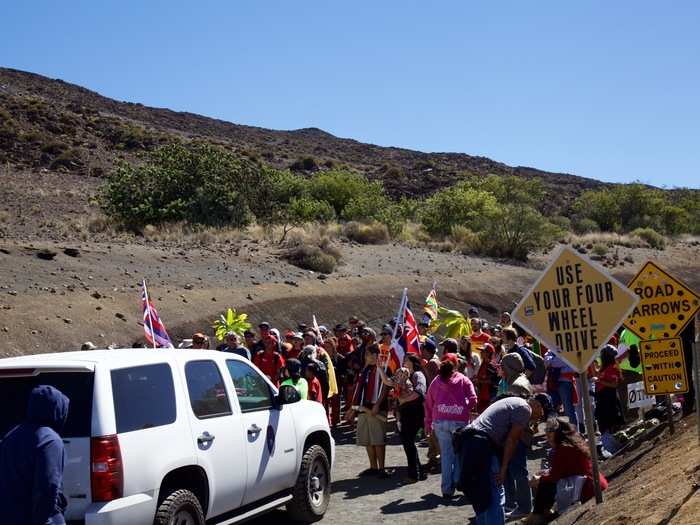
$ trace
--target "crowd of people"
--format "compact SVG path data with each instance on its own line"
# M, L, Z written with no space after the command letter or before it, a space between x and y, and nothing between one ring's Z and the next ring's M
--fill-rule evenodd
M253 362L274 385L295 388L300 398L324 405L330 426L355 425L357 445L365 448L369 466L360 476L386 478L396 475L385 464L387 436L392 415L406 456L407 472L406 483L419 483L432 473L440 473L442 498L450 502L460 490L476 512L476 524L501 525L508 519L522 518L528 524L546 523L577 502L584 502L594 496L593 468L590 451L582 435L585 431L578 375L563 360L512 322L509 313L502 313L499 324L491 325L472 307L468 335L438 340L426 321L418 325L420 352L404 353L402 362L396 363L395 343L405 328L392 319L377 332L355 316L331 329L301 324L283 333L267 322L259 323L257 332L227 333L215 350L232 353ZM624 330L610 340L587 371L595 404L595 423L604 453L615 448L613 434L626 421L618 390L631 373L641 372L637 339ZM43 444L39 456L49 484L59 470L54 466L63 461L61 440L53 424L37 424L48 410L56 417L65 419L66 399L52 387L38 387L32 392L27 421L10 432L1 443L0 471L17 473L40 467L15 461L15 450L31 445L31 439ZM544 471L529 473L527 459L540 423L544 423L545 439L550 448ZM208 350L212 344L205 333L196 333L181 346ZM421 441L428 449L428 463L422 465L416 442ZM61 516L64 502L58 502L46 511ZM0 480L0 490L13 491L8 476ZM599 485L604 490L608 482L600 474ZM91 343L84 343L83 350L95 349ZM687 395L686 404L692 406L692 397ZM695 335L684 333L684 339Z
M499 324L490 325L475 308L469 310L471 330L467 336L437 340L427 321L419 324L420 353L407 353L400 366L393 366L390 357L392 340L404 329L390 320L378 332L356 317L329 330L324 325L316 328L301 324L283 334L265 321L258 326L259 332L245 331L242 339L230 332L216 349L249 358L275 385L292 385L303 398L324 404L332 429L342 424L356 425L356 443L366 449L369 466L360 476L386 478L394 475L385 465L387 435L392 414L407 460L407 483L419 483L431 473L440 473L442 497L449 502L458 490L466 494L477 514L476 524L495 524L522 517L532 524L551 520L555 503L559 512L576 501L585 501L593 496L593 473L589 450L582 436L585 432L580 387L576 374L559 356L545 348L512 321L508 312L501 315ZM588 371L595 408L595 423L604 447L614 441L611 435L625 423L618 387L623 383L622 363L630 369L640 366L636 344L624 345L616 334ZM528 454L540 422L545 422L547 444L551 447L548 470L530 474L527 464ZM209 339L201 332L192 336L192 348L209 348ZM421 440L428 449L428 462L423 466L416 446ZM603 490L608 484L601 475L600 484Z

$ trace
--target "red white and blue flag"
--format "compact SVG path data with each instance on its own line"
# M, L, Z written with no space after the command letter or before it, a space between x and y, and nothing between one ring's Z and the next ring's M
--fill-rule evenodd
M149 298L145 282L143 280L142 289L143 319L145 337L150 344L155 348L174 348L174 347L164 325L161 320L153 303Z
M389 367L392 371L402 366L404 358L407 353L412 353L420 355L420 340L417 323L415 318L409 306L406 298L403 305L402 311L397 320L400 324L400 333L396 339L392 341Z

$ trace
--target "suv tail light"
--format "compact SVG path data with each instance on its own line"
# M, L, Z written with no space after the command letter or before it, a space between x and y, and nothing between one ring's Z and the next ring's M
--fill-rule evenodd
M123 467L121 453L117 435L110 435L91 439L91 489L93 502L107 502L123 497Z

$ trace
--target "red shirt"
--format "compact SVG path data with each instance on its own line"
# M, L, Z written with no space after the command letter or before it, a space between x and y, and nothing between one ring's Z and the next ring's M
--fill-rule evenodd
M354 351L354 347L352 338L347 334L343 334L338 338L337 347L337 351L341 354L345 356Z
M284 359L279 353L274 351L270 353L263 351L256 354L254 360L254 364L261 370L263 374L269 377L276 386L279 384L279 375L280 371L284 366Z
M594 495L592 473L592 466L591 459L578 449L572 446L566 445L559 445L553 451L549 471L541 477L541 481L555 483L561 479L572 476L584 476L588 478L584 484L581 494L581 502L585 502ZM605 490L608 485L607 481L603 475L599 474L601 490Z
M622 374L617 364L615 364L607 367L598 374L598 381L595 387L596 392L600 391L604 388L611 388L605 386L600 383L600 381L604 381L610 383L617 381L618 385L622 380Z
M323 404L323 395L321 386L320 381L315 376L312 381L307 379L308 385L308 396L309 400L316 401Z
M470 339L472 343L473 344L479 348L483 346L484 343L490 342L491 336L485 332L481 332L481 334L477 335L471 334Z

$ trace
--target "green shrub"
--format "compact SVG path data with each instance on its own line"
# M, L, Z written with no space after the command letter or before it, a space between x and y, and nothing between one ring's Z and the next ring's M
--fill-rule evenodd
M121 164L110 176L101 193L101 203L106 214L129 228L137 229L146 224L157 224L184 220L196 224L219 226L244 227L252 221L254 211L273 208L275 202L266 199L272 184L271 170L249 160L209 145L198 144L187 147L181 144L169 144L155 151L145 164Z
M363 244L384 244L388 242L390 237L387 225L377 222L366 224L353 221L346 224L343 229L343 234L350 240Z
M449 238L453 244L455 249L461 253L466 255L477 254L483 250L483 244L479 235L468 228L463 226L455 226Z
M593 245L592 252L597 255L602 257L606 255L608 251L608 246L604 244L600 243L598 243Z
M362 175L347 171L333 170L319 173L309 180L309 194L316 200L328 202L334 209L337 216L341 217L345 208L351 200L363 197L372 197L376 199L385 193L381 182L369 182L367 178Z
M600 229L598 225L594 220L587 218L581 218L583 219L576 220L573 225L573 229L576 234L582 235L599 231Z
M318 171L319 167L316 161L313 157L305 157L297 160L289 166L289 169L293 171Z
M556 215L548 219L550 222L561 229L567 231L572 231L572 223L571 219L565 216Z
M638 228L633 231L631 235L638 237L647 243L651 247L655 249L662 250L665 248L666 242L664 237L660 234L654 230L650 228Z
M476 232L484 228L484 217L487 211L494 211L497 207L497 201L492 193L472 188L468 183L461 182L454 186L442 190L434 194L426 200L421 208L420 215L422 224L428 233L435 235L449 235L454 227L459 225L469 227Z

